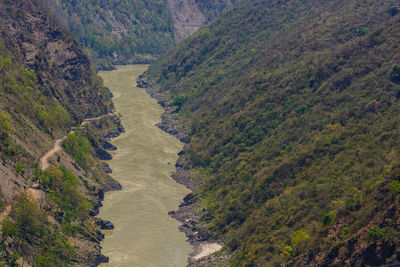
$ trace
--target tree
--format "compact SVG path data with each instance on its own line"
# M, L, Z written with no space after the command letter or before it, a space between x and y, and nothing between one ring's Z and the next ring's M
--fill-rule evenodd
M395 83L400 84L400 66L396 64L393 68L391 73L390 76L390 80Z

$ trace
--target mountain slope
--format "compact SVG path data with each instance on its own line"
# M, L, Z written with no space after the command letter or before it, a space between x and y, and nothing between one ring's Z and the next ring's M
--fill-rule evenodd
M95 0L75 1L66 1L46 0L57 16L75 36L83 46L87 48L90 57L97 67L108 67L111 62L118 64L133 62L146 62L150 58L142 54L158 55L166 51L177 42L194 33L200 27L232 5L235 1L224 0L207 2L190 0L178 1L173 0L159 1L154 0L138 1L131 1L123 0L104 2Z
M102 2L90 0L84 1L62 1L48 0L48 3L53 6L53 11L76 37L83 46L89 49L91 58L95 61L99 61L104 63L104 59L113 60L124 62L124 60L134 60L136 54L159 54L163 52L174 43L173 28L173 20L169 10L164 1L157 1L153 0L143 1L129 1L125 0Z
M208 226L214 237L224 240L232 258L229 263L233 266L257 266L286 264L319 266L374 265L400 260L398 213L400 185L398 173L400 144L397 139L399 106L398 102L400 51L398 45L400 17L397 1L286 1L258 0L243 2L152 65L146 75L153 85L165 93L176 107L182 122L188 125L191 141L181 160L185 168L191 168L194 179L202 184L197 190L199 207L204 207L202 222Z
M91 266L105 259L100 254L99 241L102 237L98 227L88 213L94 214L103 190L103 183L113 180L101 171L99 164L94 158L95 152L89 141L96 145L98 138L80 131L70 134L67 140L73 143L73 149L67 150L71 155L61 151L50 157L51 167L40 169L39 159L54 146L55 140L64 137L72 126L78 126L86 118L109 113L113 107L108 89L104 87L89 65L89 60L73 37L50 16L45 5L40 1L12 1L0 0L0 37L0 154L2 163L0 167L0 221L1 225L0 246L0 265L9 266L18 266L16 262L24 262L36 266L65 266L79 263L82 266ZM90 162L89 166L84 166L85 161Z

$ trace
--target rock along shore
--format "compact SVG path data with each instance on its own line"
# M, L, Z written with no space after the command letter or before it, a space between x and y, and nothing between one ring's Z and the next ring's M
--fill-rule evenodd
M102 160L106 159L110 159L111 155L106 150L112 151L117 149L117 147L111 144L110 140L118 136L125 131L118 116L114 115L115 118L113 120L116 126L116 128L103 133L103 137L100 141L102 146L103 147L95 148L102 153L96 153L96 158ZM101 249L100 242L104 239L104 235L100 230L109 230L114 229L112 222L97 217L95 219L96 225L101 229L97 230L97 235L96 240L99 244L100 250L98 255L90 262L90 266L97 266L103 263L109 262L109 258L101 253ZM92 206L91 210L89 212L90 216L97 216L99 213L99 208L103 205L102 202L104 199L104 195L106 192L122 190L121 184L117 180L114 180L103 183L97 194L97 198L98 200L96 204ZM110 167L104 162L102 162L102 170L106 173L111 173L112 171Z
M189 189L193 191L199 186L199 183L191 178L190 171L182 157L184 155L191 138L187 135L188 129L186 125L180 121L175 107L162 91L155 89L146 79L144 75L139 75L137 82L137 86L140 88L144 88L149 95L156 100L163 107L165 111L161 116L161 122L155 125L156 126L172 135L185 144L183 150L179 153L179 157L175 165L176 171L171 176L175 181L185 186ZM195 208L195 204L197 200L197 195L194 193L190 193L184 198L182 203L179 206L178 210L169 212L170 216L183 224L179 228L180 231L186 234L188 241L193 247L194 251L190 256L188 260L188 267L207 266L212 266L210 257L206 257L199 259L195 259L196 255L200 254L205 244L214 244L217 242L211 239L211 236L205 226L200 223L201 215Z

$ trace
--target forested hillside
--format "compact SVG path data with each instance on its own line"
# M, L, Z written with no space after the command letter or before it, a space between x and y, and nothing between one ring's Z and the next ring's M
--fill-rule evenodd
M110 63L123 64L121 63L145 62L152 58L147 55L159 55L166 51L175 44L176 40L181 40L197 30L201 26L218 15L237 1L222 0L216 1L202 1L186 0L182 1L168 0L158 1L154 0L138 1L119 0L109 1L87 0L81 1L47 0L56 15L67 27L87 50L96 68L110 67Z
M277 266L281 264L297 266L352 266L377 265L400 261L400 172L400 116L400 18L398 1L348 0L306 1L246 0L152 64L146 75L152 85L165 93L178 112L181 123L187 126L190 143L181 158L180 165L191 169L192 177L201 184L196 190L198 210L202 210L202 223L208 227L213 237L223 241L231 259L220 259L231 266Z
M101 167L95 158L96 152L92 145L98 145L100 135L78 131L69 134L64 144L67 153L60 151L47 160L51 160L51 167L44 167L39 160L43 154L54 146L55 140L59 140L69 132L72 126L79 126L85 118L108 114L113 108L109 90L102 85L102 81L92 70L89 64L89 60L73 37L50 16L45 4L40 1L21 0L15 1L0 0L0 155L1 159L0 170L0 266L18 266L23 263L28 263L32 266L66 266L75 263L84 266L92 266L104 259L100 252L99 242L102 237L94 220L89 214L95 215L104 182L112 182L111 178L101 171Z
M237 3L242 0L195 0L195 2L201 11L205 16L208 22L209 21L210 21Z
M173 19L167 6L164 1L149 0L147 1L129 1L125 0L109 1L86 0L84 1L63 1L47 0L53 6L54 11L67 27L75 36L83 46L89 49L90 56L94 61L106 64L113 60L118 60L122 63L125 60L135 60L135 54L159 54L166 51L174 42L173 29Z

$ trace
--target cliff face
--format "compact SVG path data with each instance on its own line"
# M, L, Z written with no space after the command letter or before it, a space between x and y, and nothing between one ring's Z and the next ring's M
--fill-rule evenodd
M60 150L49 157L51 167L45 170L40 169L39 158L54 145L55 140L67 135L71 126L78 126L85 118L108 114L113 107L108 89L104 88L101 81L90 67L88 57L84 54L79 45L65 29L58 24L41 1L11 1L1 0L0 6L0 154L2 163L0 167L0 219L2 227L0 239L0 265L12 266L15 262L32 264L36 266L63 266L77 262L84 266L91 266L104 259L100 253L99 241L102 237L93 219L89 216L89 212L94 215L103 191L102 184L113 180L99 171L101 167L95 158L90 159L90 168L84 166L75 149L85 149L87 155L95 154L87 144L100 143L99 139L106 135L99 132L90 137L82 133L78 143L73 133L75 151L69 151L70 155Z
M220 0L216 1L186 0L167 0L168 5L173 18L174 24L174 34L175 40L178 44L188 37L192 35L196 32L202 27L206 24L214 19L240 1L241 0Z
M247 0L242 2L151 65L146 75L149 83L164 94L164 101L175 109L164 117L175 123L178 116L185 126L175 128L185 130L191 140L178 162L179 169L192 169L192 177L199 186L190 202L198 201L196 211L202 211L198 224L185 222L184 228L193 225L196 230L208 227L211 239L218 238L224 242L232 258L220 258L224 263L233 266L352 266L375 265L398 262L400 258L399 239L400 235L398 206L400 189L399 174L400 144L398 139L399 127L400 51L398 46L400 15L398 1L320 1L316 0L294 1Z
M183 1L177 0L167 0L169 8L173 17L174 23L174 35L177 43L179 43L185 39L186 37L190 36L206 23L206 18L197 5L194 0L187 0Z

